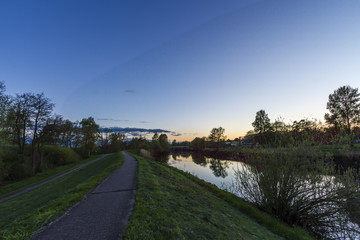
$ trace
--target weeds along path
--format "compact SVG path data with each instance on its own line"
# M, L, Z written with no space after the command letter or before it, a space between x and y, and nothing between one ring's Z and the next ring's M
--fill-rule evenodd
M18 190L1 195L0 196L0 203L4 202L18 196L38 188L46 184L56 180L71 173L91 164L109 155L110 154L105 154L95 159L85 163L76 166L72 168L66 170L44 179L39 182L36 182L28 185Z

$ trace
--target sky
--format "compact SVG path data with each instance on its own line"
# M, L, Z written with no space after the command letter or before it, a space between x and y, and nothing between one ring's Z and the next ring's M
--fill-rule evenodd
M0 5L0 80L7 86L7 93L12 95L25 92L42 93L56 104L54 112L73 121L92 116L101 127L111 127L151 129L164 129L170 132L169 139L181 141L209 135L211 128L222 126L228 138L243 136L251 129L257 111L264 109L272 121L280 117L287 123L304 118L323 120L329 95L340 86L349 85L354 88L360 88L360 1L316 0L293 1L231 0L223 1L207 0L101 1L73 0L51 1L1 0Z

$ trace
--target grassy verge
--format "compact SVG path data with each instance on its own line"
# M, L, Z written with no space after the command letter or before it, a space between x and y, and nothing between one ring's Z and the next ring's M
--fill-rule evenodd
M95 155L81 161L66 165L53 169L48 170L41 173L39 173L32 177L19 181L0 187L0 198L3 196L7 195L9 193L15 192L29 185L39 183L50 177L61 173L69 169L81 164L92 160L101 156L102 155Z
M0 239L25 239L32 235L34 231L55 218L65 212L68 207L81 200L86 193L87 193L123 163L123 157L121 153L116 153L108 156L98 161L61 178L20 196L0 204Z
M263 213L235 196L229 193L220 190L216 187L181 171L163 164L137 157L139 163L138 182L138 189L136 195L135 209L133 214L127 227L125 235L126 239L312 239L305 231L299 228L292 228Z

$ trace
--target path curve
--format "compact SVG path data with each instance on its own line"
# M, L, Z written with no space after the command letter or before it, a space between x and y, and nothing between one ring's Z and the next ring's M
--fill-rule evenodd
M71 208L62 216L46 226L42 228L29 239L71 240L85 239L89 240L94 239L102 239L107 240L118 239L122 239L130 215L131 215L135 199L137 168L137 162L135 158L123 152L124 158L124 162L121 167L102 182L94 191L89 194L78 204Z
M0 203L4 202L13 198L21 195L30 191L38 188L44 185L45 184L49 183L58 179L73 172L91 164L109 155L110 154L105 154L105 155L90 161L84 163L73 167L62 172L56 174L45 179L41 180L41 182L36 182L28 185L20 189L13 192L8 193L1 195L0 196Z

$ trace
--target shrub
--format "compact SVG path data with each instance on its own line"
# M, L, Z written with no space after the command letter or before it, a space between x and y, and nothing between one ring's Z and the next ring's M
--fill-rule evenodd
M80 156L76 153L70 148L67 148L61 147L57 145L48 145L43 147L43 155L45 159L45 162L59 166L75 162L80 160Z
M7 147L1 148L1 159L3 163L1 168L0 166L0 174L3 180L19 180L28 177L32 175L31 166L29 157L18 153L16 149L14 147L10 146L11 147Z
M338 239L346 238L350 235L354 236L360 234L359 226L351 222L351 215L347 206L355 200L359 191L359 184L356 179L354 171L349 171L342 175L335 175L335 171L333 166L326 164L332 156L313 151L309 148L305 149L299 148L286 151L260 151L256 154L245 157L246 164L242 168L237 170L235 174L236 176L233 190L240 194L244 199L254 204L259 208L280 219L291 225L298 225L303 227L316 236Z
M3 159L3 154L1 150L0 152L0 184L1 186L5 173L4 175L5 171Z

